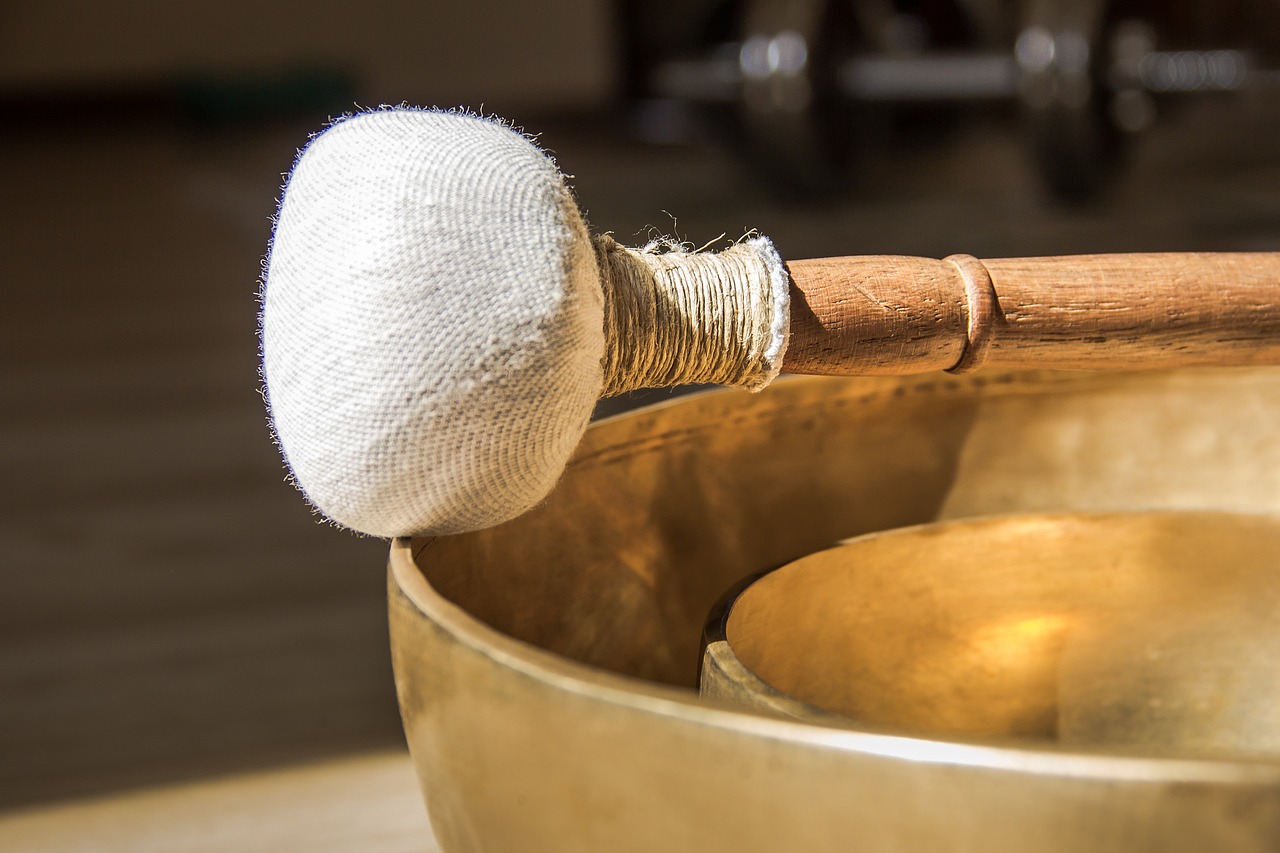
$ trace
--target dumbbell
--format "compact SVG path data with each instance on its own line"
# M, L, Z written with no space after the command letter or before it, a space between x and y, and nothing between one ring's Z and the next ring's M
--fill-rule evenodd
M1008 102L1020 107L1038 168L1049 187L1062 199L1087 199L1100 188L1117 161L1126 134L1146 129L1155 117L1155 97L1179 93L1233 91L1275 80L1275 75L1258 70L1243 50L1158 51L1153 27L1134 19L1119 19L1112 3L1035 0L1026 4L1011 36L1012 48L940 51L927 48L929 22L910 16L873 14L881 4L838 3L830 0L754 1L743 5L740 41L716 46L707 57L660 62L651 73L651 90L658 96L735 111L749 148L772 174L802 190L819 191L832 187L863 123L871 122L876 109L926 103L932 106Z

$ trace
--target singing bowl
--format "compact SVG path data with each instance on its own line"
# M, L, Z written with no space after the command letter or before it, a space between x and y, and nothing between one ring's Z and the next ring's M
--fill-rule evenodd
M701 681L702 695L820 723L839 717L863 729L921 737L1020 740L1080 749L1106 748L1163 757L1280 758L1280 517L1188 512L1148 512L1127 514L1020 515L924 525L864 536L805 557L745 585L709 620Z
M1280 762L1263 755L1154 755L1125 746L1093 748L883 732L845 721L800 721L699 697L696 688L702 630L708 610L733 583L861 534L941 520L1021 512L1280 511L1280 369L1252 368L1130 374L1024 374L783 380L757 396L732 390L701 393L594 424L551 497L532 512L495 529L456 536L394 541L389 574L392 656L405 731L435 832L445 851L895 851L1259 851L1280 849Z

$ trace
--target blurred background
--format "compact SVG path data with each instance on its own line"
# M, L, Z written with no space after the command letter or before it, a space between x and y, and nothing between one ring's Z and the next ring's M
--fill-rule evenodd
M278 190L298 148L332 116L380 104L460 106L504 115L535 134L570 175L590 223L627 243L668 233L698 246L756 228L773 237L785 258L862 253L1013 255L1166 250L1280 250L1280 0L1113 2L965 0L564 0L560 3L339 0L9 0L0 7L0 483L0 810L402 745L385 639L384 543L320 525L290 486L267 431L257 377L256 292Z

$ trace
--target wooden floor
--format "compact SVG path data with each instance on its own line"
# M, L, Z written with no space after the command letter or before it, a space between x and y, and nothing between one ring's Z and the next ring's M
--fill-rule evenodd
M338 762L342 755L380 755L403 748L386 650L383 563L387 546L318 524L288 484L265 423L257 379L256 287L280 178L314 122L197 129L147 115L91 122L6 119L0 134L0 529L0 810L313 761ZM942 144L868 156L859 192L836 204L780 205L753 186L734 163L708 146L658 147L627 141L608 120L530 123L571 174L593 225L627 242L670 231L697 244L757 227L775 238L785 257L856 253L1012 255L1134 250L1280 250L1280 125L1273 111L1211 102L1162 119L1102 208L1071 211L1045 204L1011 128L986 121L958 129Z
M419 800L412 766L404 753L377 751L363 755L184 783L32 808L0 815L0 850L28 853L210 853L353 853L438 853L439 849Z

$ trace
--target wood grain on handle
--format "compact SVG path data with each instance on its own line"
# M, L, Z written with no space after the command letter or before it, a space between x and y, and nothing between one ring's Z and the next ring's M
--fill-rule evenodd
M787 264L792 276L792 338L782 367L786 372L842 375L915 373L936 370L972 370L984 363L1015 367L1083 369L1128 369L1185 366L1280 364L1280 253L1170 253L1093 255L979 261L966 255L939 260L909 257L871 256L794 261Z

